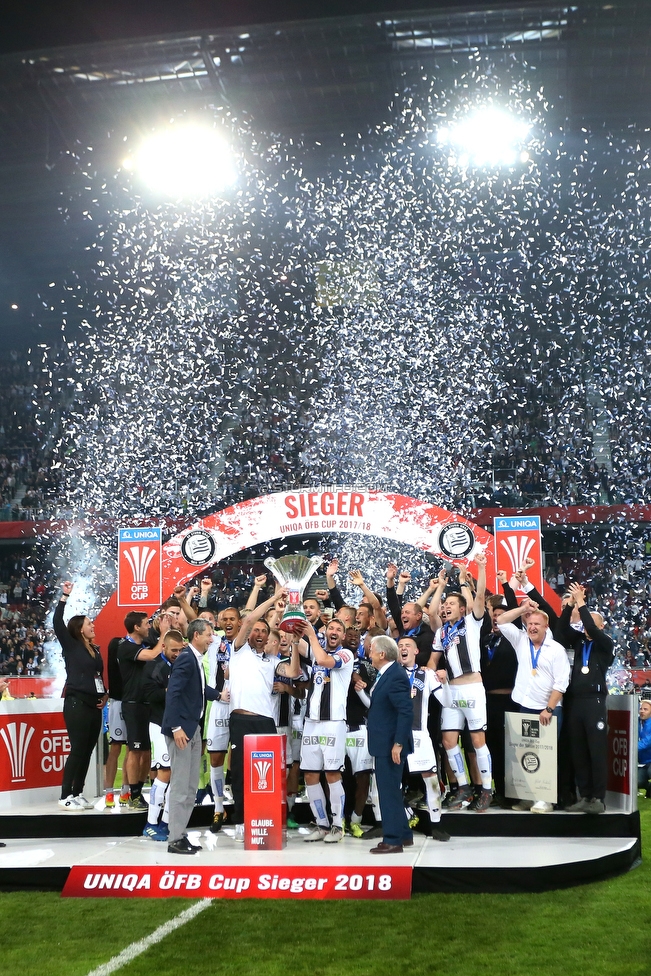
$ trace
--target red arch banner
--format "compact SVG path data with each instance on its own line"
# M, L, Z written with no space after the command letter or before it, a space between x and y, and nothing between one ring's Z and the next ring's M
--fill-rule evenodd
M398 494L344 490L326 490L321 488L281 492L241 502L200 520L175 536L162 547L162 584L163 600L171 595L175 587L199 575L207 568L237 552L275 539L308 534L348 533L394 540L423 550L457 563L471 564L477 552L484 551L487 556L487 582L490 589L496 592L494 537L484 529L459 515L417 499ZM114 593L95 619L95 627L98 641L104 651L111 637L123 634L123 619L129 608L117 605L117 593ZM140 603L131 607L153 613L158 607Z

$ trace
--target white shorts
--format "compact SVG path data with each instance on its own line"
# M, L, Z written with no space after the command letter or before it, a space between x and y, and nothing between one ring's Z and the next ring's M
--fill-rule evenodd
M342 769L345 759L346 726L344 721L317 721L306 719L304 725L301 752L301 769L305 771L338 771Z
M462 731L467 720L469 731L485 731L487 726L486 694L483 682L460 685L450 685L453 697L453 707L442 707L441 724L442 731Z
M126 726L122 713L122 701L110 699L108 712L109 740L110 744L117 743L122 743L126 744L127 739Z
M293 760L293 746L292 731L291 727L286 726L284 727L277 727L277 734L285 736L286 766L291 767Z
M206 747L208 752L225 752L228 750L229 738L229 714L230 708L228 702L222 702L212 701L206 729Z
M293 728L292 733L292 762L300 762L303 731L303 728Z
M163 734L160 726L153 723L149 723L149 732L151 744L151 768L162 768L167 769L171 767L169 750L165 736Z
M373 770L374 766L373 758L368 751L368 746L367 727L361 725L359 730L346 732L346 755L350 760L353 776L360 772Z
M414 750L407 758L409 772L414 773L422 773L430 771L436 771L437 766L435 753L432 741L430 736L426 730L413 731Z

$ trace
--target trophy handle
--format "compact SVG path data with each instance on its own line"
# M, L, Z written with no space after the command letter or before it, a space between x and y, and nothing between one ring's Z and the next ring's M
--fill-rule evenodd
M276 563L279 561L270 556L264 560L264 564L272 573L281 586L285 586L287 582L287 578L281 567L276 568Z

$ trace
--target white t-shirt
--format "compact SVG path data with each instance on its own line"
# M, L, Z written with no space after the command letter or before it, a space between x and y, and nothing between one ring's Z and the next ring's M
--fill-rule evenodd
M498 618L498 627L515 649L518 662L518 668L512 696L514 701L526 707L542 711L547 705L553 689L564 694L568 686L570 678L570 667L565 648L553 639L549 629L541 646L539 656L532 661L530 642L527 632L510 623L501 624ZM536 675L532 674L535 660Z
M230 711L240 709L274 719L275 711L273 697L273 686L276 667L279 663L279 657L259 654L246 642L238 649L232 648L229 664L230 688Z

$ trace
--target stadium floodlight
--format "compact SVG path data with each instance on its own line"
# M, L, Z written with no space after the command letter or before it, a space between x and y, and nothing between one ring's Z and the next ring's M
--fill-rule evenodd
M123 167L132 171L153 193L174 199L210 197L219 194L234 184L238 176L232 150L227 141L220 133L206 126L183 124L176 124L145 139L133 156L124 161Z
M526 121L510 112L492 105L488 105L474 110L466 116L448 127L441 127L437 133L437 143L450 146L453 152L452 160L464 169L471 166L482 167L514 166L518 161L524 162L530 157L523 145L532 126Z

